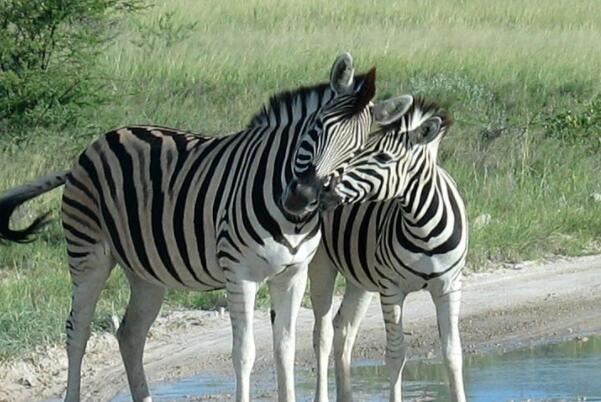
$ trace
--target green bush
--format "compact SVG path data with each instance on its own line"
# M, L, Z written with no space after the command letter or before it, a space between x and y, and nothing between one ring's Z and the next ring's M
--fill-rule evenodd
M64 124L73 120L78 110L83 106L100 102L103 97L101 80L93 75L93 68L97 57L105 45L113 37L116 18L123 11L132 11L142 7L140 0L48 0L42 1L20 0L0 0L0 87L0 119L13 123L35 124L60 123Z
M558 139L565 143L573 145L578 144L584 145L594 152L601 150L601 94L587 101L578 103L572 108L568 108L552 115L547 118L544 123L546 136Z

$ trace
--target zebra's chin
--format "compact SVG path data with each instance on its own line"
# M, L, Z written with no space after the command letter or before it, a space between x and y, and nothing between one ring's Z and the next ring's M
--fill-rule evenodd
M318 212L318 208L313 208L309 210L305 210L296 212L297 211L289 211L282 203L281 209L284 216L287 220L295 224L299 224L307 222L313 218Z

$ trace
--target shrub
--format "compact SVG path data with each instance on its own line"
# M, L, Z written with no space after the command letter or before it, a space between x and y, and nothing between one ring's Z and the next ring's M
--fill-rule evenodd
M70 121L82 106L97 103L102 99L102 84L93 74L93 65L103 46L113 37L116 18L122 11L132 11L142 7L141 0L47 0L41 1L19 0L0 0L0 103L0 120L38 124Z
M544 122L545 133L547 137L556 138L568 144L581 144L587 146L590 150L597 151L601 150L601 94L588 101L578 103L573 107L554 114L548 117Z

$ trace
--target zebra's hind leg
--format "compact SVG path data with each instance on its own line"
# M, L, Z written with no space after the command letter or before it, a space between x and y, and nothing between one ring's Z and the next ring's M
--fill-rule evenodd
M335 331L334 340L335 369L336 377L337 402L349 402L353 401L352 394L351 371L352 350L361 321L365 314L372 298L372 293L366 291L354 285L347 280L345 292L342 303L334 320L334 327Z
M337 272L332 266L324 266L328 259L319 258L319 251L310 264L309 270L311 303L315 320L313 335L313 345L317 366L317 378L314 402L328 402L329 398L328 393L328 362L332 346L334 334L332 321L333 303L333 296Z
M90 324L92 320L98 298L111 271L115 264L115 260L110 253L108 246L103 243L85 245L72 243L68 241L69 261L70 271L73 285L72 298L72 306L70 314L66 322L67 347L68 361L68 381L65 402L76 402L80 400L81 369L83 356L90 333Z
M402 311L406 294L399 289L392 288L381 294L381 304L386 332L386 347L385 358L390 380L390 394L389 398L390 402L402 402L402 373L406 359L407 346L404 337L402 322Z
M143 365L143 355L147 334L152 324L155 320L161 308L166 290L165 288L145 281L129 271L126 272L130 285L130 300L124 317L117 333L117 337L122 358L126 371L133 402L151 402L151 400Z
M441 341L442 351L448 374L453 402L465 402L466 398L464 388L462 370L463 363L462 358L462 352L458 322L461 299L461 285L459 280L454 283L454 288L439 295L431 294L436 307L439 332Z

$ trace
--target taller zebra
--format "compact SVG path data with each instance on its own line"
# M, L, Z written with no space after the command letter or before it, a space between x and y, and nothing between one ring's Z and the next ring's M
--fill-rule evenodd
M320 242L318 210L321 189L364 143L372 121L370 101L375 93L375 69L355 80L351 55L345 53L338 57L332 68L329 83L278 94L241 132L220 138L205 137L173 129L148 126L130 126L106 133L90 145L81 155L72 169L12 190L0 198L0 239L27 241L43 222L42 216L25 230L10 230L9 219L15 208L24 202L63 184L62 216L73 288L72 309L66 324L69 367L65 401L79 401L81 364L97 299L113 267L118 263L123 267L131 286L130 300L117 336L133 400L146 402L151 401L142 363L145 338L160 309L167 288L202 290L226 288L233 332L233 362L236 375L236 401L249 401L249 378L255 355L253 332L253 312L256 292L261 282L267 280L274 313L273 330L279 401L295 401L293 373L295 323L306 282L307 267Z
M350 373L351 353L359 325L370 303L372 292L379 292L386 332L386 363L390 378L390 402L401 402L401 376L406 356L406 346L402 325L402 309L407 293L426 288L435 303L444 359L448 369L453 401L464 402L465 398L462 376L462 356L458 326L461 289L460 274L465 262L468 234L465 207L455 184L449 174L436 163L440 142L452 122L448 115L436 105L420 98L400 97L396 108L374 109L374 118L382 127L368 139L363 151L350 163L334 189L344 204L363 200L375 201L343 206L322 213L323 248L318 252L309 269L312 304L316 319L314 346L318 363L317 402L327 402L327 366L333 335L335 352L337 397L338 402L352 402ZM346 278L346 291L332 327L332 297L337 270Z

